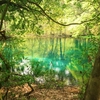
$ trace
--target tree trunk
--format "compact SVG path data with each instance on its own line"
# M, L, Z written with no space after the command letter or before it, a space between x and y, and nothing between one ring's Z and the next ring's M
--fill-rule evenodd
M85 96L83 100L100 100L100 46L95 60L95 61L92 73L87 87Z
M4 19L6 15L7 11L10 1L11 0L8 0L8 1L4 10L1 17L0 24L0 33L3 38L6 39L6 35L2 33L2 30L1 32L2 28Z

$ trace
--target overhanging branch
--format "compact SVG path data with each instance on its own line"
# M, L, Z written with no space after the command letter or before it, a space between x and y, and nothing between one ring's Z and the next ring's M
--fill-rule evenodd
M78 23L77 22L75 23L71 23L67 24L61 23L55 20L47 14L44 10L38 3L28 0L27 1L29 2L27 3L33 4L39 8L40 10L41 11L36 10L39 12L43 15L50 19L51 20L55 23L60 24L58 25L65 26L76 25L80 25L85 23L90 22L95 20L95 18L83 21L82 21ZM10 2L10 6L12 6L12 5L18 8L20 8L27 11L30 11L30 7L24 5L24 6L20 4L12 2ZM5 4L8 2L6 1L0 1L0 5ZM31 10L33 10L32 8Z
M1 17L0 26L0 32L1 30L3 25L3 21L7 12L8 7L10 2L10 0L8 0L5 7Z
M13 3L15 2L10 2L10 5L12 5L16 7L24 9L24 10L28 11L30 10L26 7L21 5L22 4Z
M28 0L28 2L37 6L42 12L45 16L54 22L62 26L66 26L75 25L79 25L89 22L93 21L95 18L84 21L82 21L79 23L74 23L64 24L59 22L55 20L47 14L44 10L38 3Z
M20 5L22 4L15 3L10 1L9 4L9 6L13 6L24 9L25 10L29 11L27 7ZM7 4L7 1L0 1L0 5Z
M8 2L6 1L0 1L0 5L6 4Z

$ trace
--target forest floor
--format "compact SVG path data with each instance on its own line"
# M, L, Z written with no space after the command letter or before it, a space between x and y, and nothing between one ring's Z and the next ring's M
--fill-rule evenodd
M5 99L3 100L79 100L79 87L75 86L65 86L62 88L48 88L50 89L44 88L39 88L39 86L34 84L31 85L34 90L34 92L33 90L30 94L29 91L30 93L31 89L28 84L26 84L22 86L17 86L9 89L7 93L6 93L4 88L2 89L1 90L1 94L2 92L4 96L4 92L6 94L5 97Z

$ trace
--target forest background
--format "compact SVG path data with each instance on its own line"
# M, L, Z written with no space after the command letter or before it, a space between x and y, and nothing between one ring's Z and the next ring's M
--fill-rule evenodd
M1 76L2 80L0 83L0 89L3 85L3 83L8 82L8 80L10 76L8 73L12 74L10 71L11 70L11 66L13 66L7 58L6 60L5 54L3 51L3 50L5 46L5 41L10 38L13 37L18 37L20 40L24 36L28 37L27 36L31 37L35 35L34 34L38 36L45 36L52 35L59 36L57 35L63 36L67 36L76 37L85 36L94 38L95 36L98 40L100 32L100 1L98 0L48 0L21 0L0 0L0 30L1 40L3 40L3 44L0 49L0 58L2 62L3 62L5 67L3 68L1 66L1 71L3 70L4 75L3 73ZM91 58L95 59L93 66L93 70L90 78L88 83L89 85L87 86L84 98L84 100L99 100L100 98L100 85L99 87L100 79L100 72L99 74L100 68L100 49L98 45L98 50L95 51L93 52L97 52L98 51L97 56L93 57L95 56L91 57ZM14 59L17 60L18 58ZM6 75L5 72L6 72L7 72Z

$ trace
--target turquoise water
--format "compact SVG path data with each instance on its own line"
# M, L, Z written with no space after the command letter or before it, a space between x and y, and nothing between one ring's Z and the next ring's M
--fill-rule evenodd
M32 74L41 75L41 70L43 70L47 71L51 69L57 72L57 75L59 72L61 77L64 76L65 78L66 74L68 77L68 74L74 77L75 79L79 80L83 77L84 73L87 78L89 73L91 72L91 67L94 60L95 59L90 59L92 54L93 57L94 55L94 51L95 51L98 49L93 45L95 45L94 42L88 39L84 39L66 38L30 38L32 39L21 40L23 39L11 41L13 40L4 42L0 42L0 49L2 53L6 60L10 63L11 71L15 71L15 70L22 73L23 71L23 74ZM0 62L0 66L3 65L3 69L7 70L2 61L1 59ZM94 50L95 48L97 49L95 50Z
M27 40L25 45L26 49L25 52L25 56L30 59L34 59L36 61L41 62L42 65L48 67L50 69L51 67L56 70L64 70L68 68L68 69L71 68L75 69L71 65L72 60L77 61L72 63L77 63L79 63L77 62L81 60L81 64L83 65L83 64L88 62L87 56L88 58L88 52L89 44L88 40L84 39L80 39L66 38L36 38L32 39L29 39ZM76 64L77 66L76 70L77 69L82 70L81 66L77 64Z

